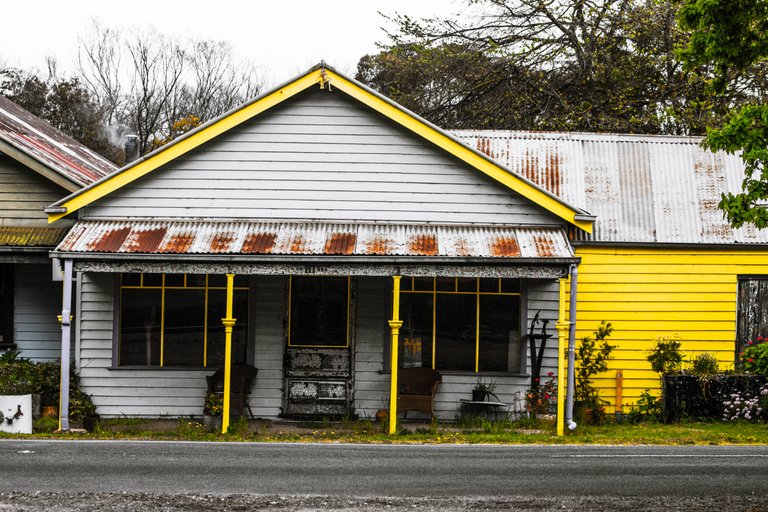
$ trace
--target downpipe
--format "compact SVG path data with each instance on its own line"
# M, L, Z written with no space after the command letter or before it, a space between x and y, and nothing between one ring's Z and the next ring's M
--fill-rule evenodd
M574 393L575 387L575 337L577 296L578 274L578 269L576 265L571 265L570 272L571 276L570 291L569 316L568 364L567 373L568 376L566 398L565 423L570 431L576 430L577 425L573 420Z

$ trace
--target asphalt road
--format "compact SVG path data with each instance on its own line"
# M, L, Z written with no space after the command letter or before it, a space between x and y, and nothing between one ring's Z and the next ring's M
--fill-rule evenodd
M229 494L426 497L555 496L717 497L766 495L766 477L768 473L768 447L645 447L563 446L289 444L231 443L1 440L0 445L0 493L63 492L155 493L160 494Z

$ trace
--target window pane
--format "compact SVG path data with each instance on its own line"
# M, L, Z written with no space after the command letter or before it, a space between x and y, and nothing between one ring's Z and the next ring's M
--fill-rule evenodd
M137 273L123 273L121 276L121 284L124 286L141 286L141 274Z
M433 291L434 287L434 278L430 277L418 277L414 279L414 290L421 291Z
M521 289L520 283L520 279L504 278L501 281L501 291L504 293L519 293Z
M208 287L226 287L226 276L222 274L208 274Z
M499 278L481 278L480 281L480 291L482 292L499 293Z
M0 264L0 343L10 346L13 342L13 290L14 266L10 264Z
M475 366L476 312L476 295L442 295L438 294L436 306L436 368L444 370L474 370Z
M141 365L158 366L160 362L161 289L122 289L120 309L119 365Z
M292 279L290 341L290 345L310 345L347 346L348 282L347 277L295 277Z
M184 287L184 274L165 274L165 287Z
M163 361L164 366L202 366L203 362L204 340L205 290L165 289L165 311Z
M443 291L454 292L456 287L455 278L449 277L437 277L435 283L436 281L436 291Z
M144 273L143 276L143 286L162 286L162 282L163 274L148 274Z
M432 367L432 320L433 310L431 294L402 294L400 305L400 317L403 323L400 333L400 367Z
M224 362L224 328L221 320L226 314L226 290L209 290L208 317L208 336L207 340L208 348L207 366L211 367L222 366ZM246 364L246 340L248 320L248 290L235 290L233 298L233 316L236 320L232 335L232 364Z
M463 292L477 292L477 278L457 278L457 285L458 291Z
M479 371L520 372L519 315L519 298L515 296L501 296L485 295L480 297L480 338Z

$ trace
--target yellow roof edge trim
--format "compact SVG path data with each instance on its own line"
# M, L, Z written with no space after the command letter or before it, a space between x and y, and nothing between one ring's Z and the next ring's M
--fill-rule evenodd
M47 221L51 223L70 214L143 176L157 168L181 156L204 143L229 130L323 80L320 69L306 74L244 107L235 111L202 129L158 152L154 155L132 166L111 175L65 200L60 206L66 210L64 212L50 213Z
M576 217L585 213L574 209L543 190L512 174L502 167L472 150L468 147L395 106L336 73L327 70L330 80L331 87L335 87L416 134L424 138L500 183L529 199L559 217L587 232L592 234L593 220L576 220Z

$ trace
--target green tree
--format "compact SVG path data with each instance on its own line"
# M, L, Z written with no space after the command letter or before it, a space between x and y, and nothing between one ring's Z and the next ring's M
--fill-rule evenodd
M678 29L674 18L679 1L640 0L467 0L464 14L448 19L415 20L401 14L388 19L397 26L380 53L363 57L359 63L357 78L439 125L448 128L576 130L685 134L704 133L705 126L721 119L733 98L710 94L698 69L685 70L673 49L684 41L685 35Z
M727 97L737 91L743 98L723 124L711 124L703 145L714 151L721 150L731 153L740 153L745 166L745 176L740 193L724 193L719 205L734 228L750 223L761 229L768 226L768 142L768 107L765 103L767 87L765 77L768 59L768 0L685 0L678 14L679 25L690 32L690 39L679 53L689 67L707 66L710 89L721 97Z

